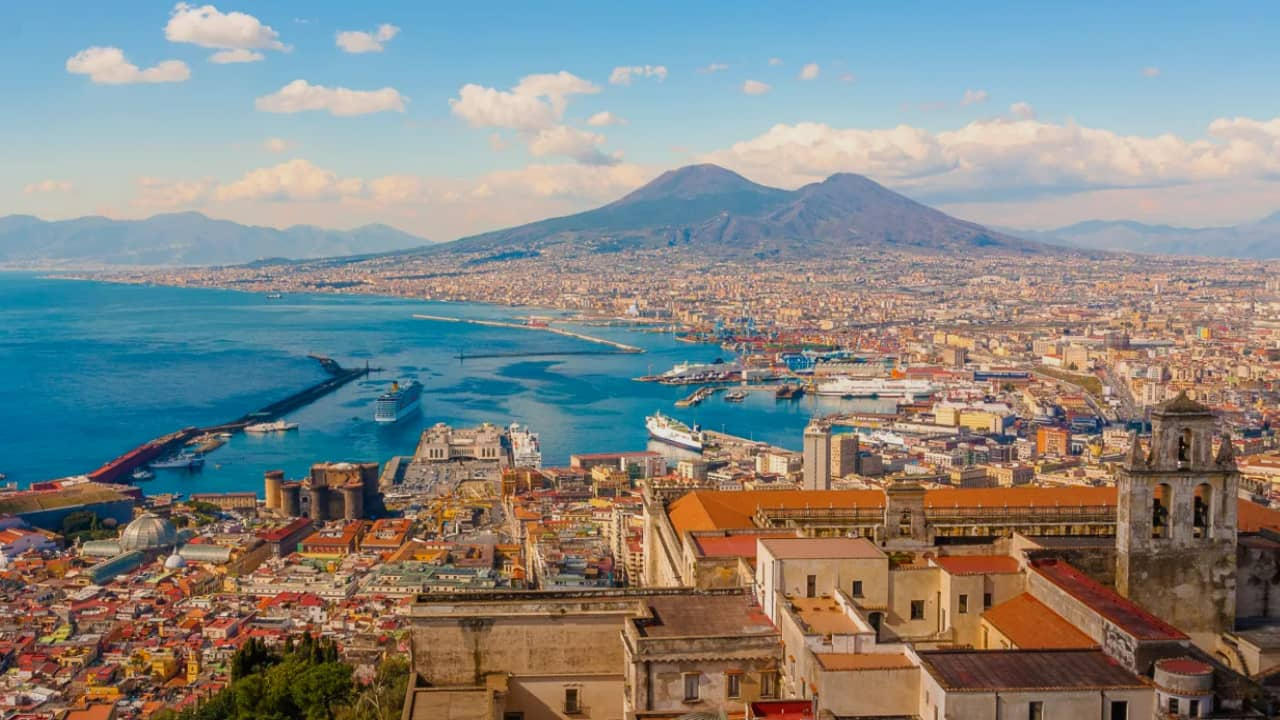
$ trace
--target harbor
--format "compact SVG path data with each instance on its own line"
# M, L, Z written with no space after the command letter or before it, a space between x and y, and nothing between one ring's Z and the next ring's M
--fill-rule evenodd
M617 353L636 354L645 352L640 347L554 327L542 322L515 323L511 322L452 317L416 313L412 316L417 319L441 322L459 323L483 326L546 332L587 342L610 347ZM575 354L587 354L583 351L540 354L546 355ZM479 354L473 354L465 357L470 358L484 357ZM490 354L490 356L506 357L504 355ZM459 359L464 359L460 352Z

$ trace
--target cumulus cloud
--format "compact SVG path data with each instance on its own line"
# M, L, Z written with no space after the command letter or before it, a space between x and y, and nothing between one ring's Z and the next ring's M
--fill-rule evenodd
M961 99L960 104L965 106L975 104L985 103L989 98L989 94L986 90L976 89L966 89Z
M244 63L261 61L265 58L262 53L251 50L238 48L218 51L211 56L208 61L219 64Z
M590 116L586 121L589 126L599 127L628 124L625 119L609 111L601 111Z
M773 66L780 66L784 63L780 58L776 57L771 57L768 61L768 65Z
M263 55L256 50L286 51L291 49L281 42L277 32L251 15L236 11L224 13L211 4L197 6L182 2L174 6L165 29L165 36L170 42L194 44L201 47L221 50L209 59L215 63L248 62L263 60Z
M368 91L353 90L340 87L331 88L319 85L311 85L302 78L291 82L274 93L255 99L255 108L261 111L275 113L294 113L306 111L326 111L335 116L352 116L389 111L404 112L407 99L396 90L389 87Z
M60 192L67 192L73 189L73 184L69 181L61 180L48 179L41 181L25 185L23 192L26 194L36 194Z
M592 83L565 71L551 74L535 74L526 76L514 87L505 91L469 83L460 88L459 97L449 100L453 113L475 127L497 127L526 130L542 129L558 123L563 114L569 98L574 95L599 93L600 88Z
M1160 76L1161 72L1160 68L1153 66L1146 66L1141 71L1142 76L1148 78L1154 78Z
M762 95L768 93L771 89L771 85L755 80L746 80L741 87L742 92L749 95Z
M293 148L294 143L284 139L276 137L269 137L263 143L263 149L269 152L278 154L283 153Z
M802 80L812 80L817 78L820 73L820 66L816 63L807 63L802 68L798 76Z
M561 156L571 158L582 164L591 165L606 165L615 164L620 160L619 156L605 154L600 148L606 138L602 135L562 125L541 130L528 139L528 151L536 157L553 156Z
M652 77L661 82L666 79L668 72L666 67L661 65L640 65L636 66L620 66L613 69L608 82L614 85L630 85L633 78L645 78Z
M955 198L1047 192L1068 193L1094 188L1140 187L1280 175L1280 118L1264 121L1247 118L1221 118L1210 124L1206 137L1189 139L1170 134L1155 136L1124 135L1071 122L1057 124L1034 120L1029 105L1018 103L1011 110L1015 117L977 121L952 131L934 132L904 125L886 129L842 129L819 123L779 124L759 136L700 158L736 169L758 181L792 187L822 179L835 172L858 172L925 198Z
M1015 118L1021 120L1027 120L1034 119L1036 115L1034 108L1028 103L1024 101L1019 101L1010 105L1009 112Z
M149 68L141 69L127 60L122 50L115 47L104 47L94 46L81 51L66 61L65 68L71 74L87 75L93 83L113 85L141 83L162 83L183 82L190 77L189 67L183 62L176 60L164 60Z
M132 203L136 207L149 210L165 210L177 208L186 208L204 205L210 198L216 183L210 179L180 180L176 181L144 176L137 179L137 194Z
M383 23L373 32L357 31L341 31L336 34L336 45L345 52L355 54L375 52L383 52L386 43L395 38L401 29L397 26Z
M724 71L729 68L729 64L719 63L711 63L706 66L699 69L699 72L706 73L714 73Z
M342 178L332 171L320 168L303 159L294 159L275 166L253 170L236 181L216 187L216 199L221 202L248 200L261 201L276 201L331 199L363 193L365 182L358 178Z

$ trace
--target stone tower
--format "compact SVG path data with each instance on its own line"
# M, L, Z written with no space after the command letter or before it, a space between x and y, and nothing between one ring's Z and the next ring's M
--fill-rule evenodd
M831 488L831 427L814 418L806 427L803 434L803 489L808 490L826 490Z
M1223 437L1216 456L1212 449L1217 421L1209 409L1183 394L1158 406L1152 413L1152 435L1149 452L1144 454L1135 434L1130 452L1117 477L1117 591L1195 638L1234 629L1235 607L1238 474L1229 437Z

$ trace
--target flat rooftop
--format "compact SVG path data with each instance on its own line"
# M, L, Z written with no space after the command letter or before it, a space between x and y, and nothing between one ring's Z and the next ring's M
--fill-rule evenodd
M878 653L853 654L847 653L816 653L815 657L824 670L833 671L845 671L907 669L916 667L911 660L902 654Z
M789 602L794 613L807 627L809 634L831 635L836 634L846 635L858 633L862 630L854 620L848 617L834 599L819 597L815 598L790 598Z
M1144 681L1099 650L939 650L918 652L923 668L947 691L1071 690L1092 690L1148 687Z
M757 549L757 540L763 538L786 537L794 537L795 533L791 531L769 533L744 533L740 534L726 533L722 535L693 535L695 549L701 557L736 557L745 558L755 561Z
M1102 585L1067 563L1050 559L1033 562L1032 569L1058 587L1137 639L1148 641L1181 641L1189 639L1187 635L1112 590Z
M654 638L777 635L776 629L750 595L744 594L658 596L648 598L646 604L652 616L632 620L640 636Z
M804 538L788 537L760 539L760 543L777 559L886 559L886 554L866 538Z

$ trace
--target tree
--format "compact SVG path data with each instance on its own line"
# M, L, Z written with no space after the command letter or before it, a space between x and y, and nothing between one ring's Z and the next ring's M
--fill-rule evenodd
M336 708L350 698L353 688L352 667L338 663L326 662L314 665L301 674L293 684L293 695L295 703L304 711L308 720L333 720Z

